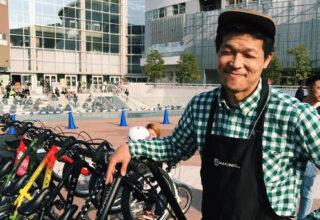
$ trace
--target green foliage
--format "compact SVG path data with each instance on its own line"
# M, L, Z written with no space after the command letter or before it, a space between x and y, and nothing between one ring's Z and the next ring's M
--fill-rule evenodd
M300 45L295 48L291 49L290 49L287 51L289 55L293 55L295 60L295 64L291 67L295 70L294 74L297 79L299 79L295 81L304 81L308 78L311 73L312 68L311 67L310 61L311 59L309 55L307 55L307 49L305 46L301 45Z
M152 50L148 56L147 55L146 63L143 68L145 73L154 80L152 81L155 82L157 78L158 79L159 79L163 77L163 71L165 67L163 58L161 54L156 50Z
M178 63L178 74L179 82L185 82L198 81L200 80L200 76L198 72L199 70L198 64L196 59L194 55L189 53L183 53L185 54L181 54Z
M267 68L263 70L262 77L264 78L271 79L273 84L278 85L280 84L282 75L282 68L279 62L278 56L274 55Z

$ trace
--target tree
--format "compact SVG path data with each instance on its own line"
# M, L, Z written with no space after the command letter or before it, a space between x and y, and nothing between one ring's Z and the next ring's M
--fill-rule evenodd
M196 80L200 80L200 76L198 72L199 70L198 64L196 59L194 55L189 53L184 53L186 54L181 54L178 63L178 70L179 68L178 74L179 78L179 82L185 81L186 82L190 82Z
M279 62L278 56L274 55L267 68L263 70L262 77L264 78L271 79L273 84L278 85L280 84L281 80L282 73L282 68Z
M146 63L143 68L145 73L154 80L152 81L155 82L157 78L158 79L163 77L163 71L165 67L164 65L164 61L162 55L156 50L152 50L148 56L147 55Z
M305 46L301 45L300 45L295 48L291 49L290 49L287 51L289 55L291 55L295 56L294 61L295 59L295 63L292 67L295 71L295 75L294 73L296 80L298 77L298 81L305 81L305 79L307 79L311 73L312 68L311 67L310 61L311 59L309 55L307 55L307 49Z

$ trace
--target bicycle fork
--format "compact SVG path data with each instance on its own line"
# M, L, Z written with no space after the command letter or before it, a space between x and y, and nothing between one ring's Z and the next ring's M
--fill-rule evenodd
M99 214L98 214L96 219L101 220L107 219L107 215L108 216L119 189L122 181L123 176L121 174L117 173L113 182L109 188L109 186L105 186L103 193L104 199L105 202L101 206Z

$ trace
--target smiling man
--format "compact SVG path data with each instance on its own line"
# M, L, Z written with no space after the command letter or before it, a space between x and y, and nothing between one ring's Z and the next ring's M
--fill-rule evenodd
M267 67L273 55L276 28L274 20L267 15L255 11L245 10L231 10L223 12L219 17L216 41L216 46L218 57L217 68L221 86L214 90L197 95L191 100L186 109L172 135L165 138L148 140L137 142L131 142L121 145L110 159L106 183L112 182L116 162L123 164L121 172L124 176L131 157L148 157L158 161L169 162L177 162L181 160L187 160L198 148L202 161L201 174L203 189L202 213L204 220L264 220L287 219L296 215L296 205L302 178L306 163L309 159L319 167L320 163L320 121L314 108L267 85L261 78L262 70Z

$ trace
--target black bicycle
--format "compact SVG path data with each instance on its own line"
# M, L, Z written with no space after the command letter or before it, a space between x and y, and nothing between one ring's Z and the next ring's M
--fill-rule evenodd
M118 165L113 183L104 187L104 202L98 211L96 219L107 219L114 201L120 188L123 187L121 202L121 207L124 219L136 219L144 216L140 211L152 208L159 208L156 219L167 219L169 216L175 219L183 220L186 219L181 208L178 203L175 196L174 184L168 175L155 161L148 159L132 159L129 165L128 170L129 175L132 170L138 175L136 179L129 176L122 176L119 171L120 167ZM137 213L137 208L135 203L141 203Z

